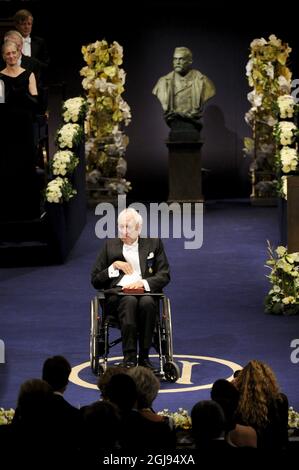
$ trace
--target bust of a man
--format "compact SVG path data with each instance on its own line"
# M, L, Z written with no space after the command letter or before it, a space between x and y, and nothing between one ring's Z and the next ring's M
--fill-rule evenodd
M187 125L190 124L199 131L201 127L200 120L202 116L203 106L216 92L213 82L199 71L191 68L192 62L192 52L186 47L178 47L174 49L173 62L173 71L159 79L153 90L153 94L157 96L162 106L166 123L172 128L179 123L185 122Z

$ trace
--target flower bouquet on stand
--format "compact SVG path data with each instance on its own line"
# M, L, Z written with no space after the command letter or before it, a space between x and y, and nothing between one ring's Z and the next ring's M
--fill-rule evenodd
M82 122L84 119L86 113L87 105L86 101L84 98L80 97L74 97L76 98L71 98L67 100L63 103L62 111L62 115L65 123L71 122L74 123Z
M276 205L276 142L273 133L273 128L277 122L277 114L275 106L279 96L290 93L291 87L291 72L287 65L287 60L292 49L273 34L267 40L263 38L255 39L251 42L249 60L246 67L246 73L249 85L253 89L247 94L251 107L245 116L246 123L252 128L252 136L244 139L244 150L245 154L253 159L250 168L252 184L251 200L253 204Z
M74 147L79 145L82 140L83 136L83 132L82 127L78 124L71 123L67 123L62 126L57 132L57 134L56 141L60 149L67 148L71 149Z
M72 151L68 150L62 150L56 152L50 162L49 165L53 175L58 176L64 176L69 173L72 173L79 163L79 160Z
M77 194L77 191L73 188L71 184L67 178L61 178L59 176L49 182L46 189L46 200L50 203L61 203L65 201L68 202L73 196Z
M268 277L272 286L265 299L265 309L266 313L288 315L295 315L299 313L299 252L289 253L284 246L279 246L274 251L268 241L268 248L269 258L266 263L266 267L270 268L271 271Z
M124 157L129 140L123 131L123 127L128 125L131 119L130 108L121 96L124 91L125 71L119 67L122 63L123 49L115 40L111 45L105 39L82 47L83 58L87 64L80 72L83 77L82 85L86 92L87 100L87 112L85 124L86 143L85 147L86 161L86 179L89 202L92 206L103 199L114 200L118 194L123 194L131 190L131 184L124 177L126 173L126 161Z

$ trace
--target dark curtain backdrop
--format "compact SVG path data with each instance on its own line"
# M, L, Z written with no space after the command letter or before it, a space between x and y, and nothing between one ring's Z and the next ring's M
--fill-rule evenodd
M83 64L80 46L105 38L109 41L117 40L124 48L124 66L127 76L125 97L132 110L132 122L125 130L131 140L126 153L128 164L127 178L132 182L133 190L130 198L141 200L162 200L167 198L168 186L168 156L165 142L169 130L163 119L160 103L152 93L152 89L159 77L171 71L173 49L177 46L188 46L193 52L193 66L209 76L215 82L217 93L205 108L203 135L205 143L202 150L203 167L209 171L204 173L204 193L207 198L247 197L250 193L249 169L250 159L242 156L243 137L252 134L244 119L244 114L250 108L247 99L248 87L245 72L245 66L248 59L250 42L256 37L267 37L274 33L293 48L290 65L295 79L298 68L297 51L298 36L295 18L290 14L284 21L273 12L261 13L258 4L243 4L239 10L228 5L218 7L212 4L204 6L198 1L159 1L153 0L145 3L88 1L77 4L41 1L29 2L0 2L1 17L10 16L18 7L30 9L34 15L34 33L46 37L51 56L50 83L65 81L67 98L82 93L79 71Z

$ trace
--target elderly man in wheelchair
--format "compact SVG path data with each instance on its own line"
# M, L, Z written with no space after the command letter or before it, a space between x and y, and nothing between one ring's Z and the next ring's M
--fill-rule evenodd
M105 312L116 319L120 326L123 354L124 358L121 365L128 368L138 365L155 369L149 358L149 351L153 342L154 333L157 327L157 317L159 310L159 302L164 296L161 291L170 281L169 265L161 240L157 238L141 238L140 234L142 227L142 217L135 209L129 208L124 210L119 214L118 221L119 238L107 240L99 254L92 272L91 279L92 284L97 290L101 289L105 294ZM161 333L159 325L158 341L160 345L159 356L161 356ZM171 335L171 323L167 321L168 336ZM172 349L172 338L167 337L167 345L170 341ZM139 342L139 352L137 347ZM172 360L172 350L170 359Z

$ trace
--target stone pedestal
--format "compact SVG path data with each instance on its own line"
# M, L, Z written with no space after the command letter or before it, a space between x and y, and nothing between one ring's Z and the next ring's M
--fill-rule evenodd
M299 251L299 176L291 176L287 178L287 236L288 252L290 253Z
M204 142L200 141L174 141L168 140L166 144L168 148L169 156L169 190L168 201L189 202L203 202L204 198L202 192L201 148Z

